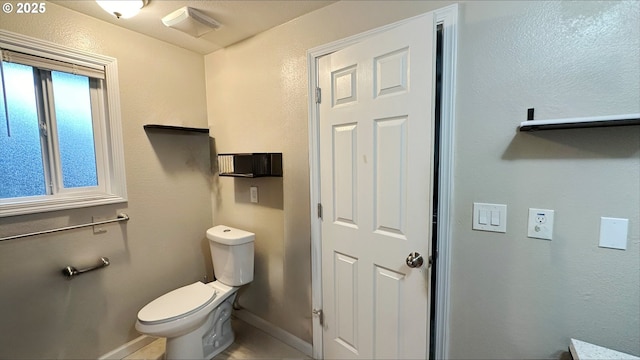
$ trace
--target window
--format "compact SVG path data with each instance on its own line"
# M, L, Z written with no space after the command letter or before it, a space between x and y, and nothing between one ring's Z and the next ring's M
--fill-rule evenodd
M0 30L0 217L122 202L126 201L126 197L116 64L115 59L79 51Z

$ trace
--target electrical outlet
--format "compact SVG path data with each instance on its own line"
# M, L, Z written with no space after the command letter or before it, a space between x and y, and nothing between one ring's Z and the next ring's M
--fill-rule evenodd
M253 203L258 203L258 188L255 186L251 186L250 189L250 202Z
M528 233L528 237L540 239L551 240L553 236L554 216L554 210L543 209L529 208Z

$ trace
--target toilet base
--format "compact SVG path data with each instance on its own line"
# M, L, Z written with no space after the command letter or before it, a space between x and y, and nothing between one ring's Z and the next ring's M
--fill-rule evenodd
M237 294L235 292L222 303L213 311L208 315L207 319L202 326L190 333L174 338L167 338L165 356L166 360L181 359L211 359L223 351L234 342L234 335L231 325L231 315L233 308L233 303Z

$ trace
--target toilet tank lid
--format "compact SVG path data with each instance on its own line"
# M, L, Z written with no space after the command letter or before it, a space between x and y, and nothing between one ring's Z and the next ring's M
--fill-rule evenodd
M207 230L207 238L215 242L226 245L239 245L251 242L253 242L255 238L255 234L250 232L246 231L223 225L218 225Z

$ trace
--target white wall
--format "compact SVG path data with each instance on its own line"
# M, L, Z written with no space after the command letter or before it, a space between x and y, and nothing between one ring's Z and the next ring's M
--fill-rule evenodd
M526 119L526 109L534 106L536 119L544 119L640 112L640 2L498 2L468 2L462 7L458 63L455 189L451 323L451 355L456 358L551 358L566 350L569 338L573 337L634 354L640 354L640 253L640 127L561 130L532 133L518 133L515 126ZM471 231L470 221L472 202L500 203L508 206L507 234ZM598 248L599 220L601 216L628 218L630 222L628 248L624 251ZM526 237L526 222L529 207L555 210L554 241L538 240Z
M118 212L127 212L131 218L125 225L106 225L107 234L94 235L90 228L16 240L0 241L0 359L96 358L139 336L134 327L137 311L148 302L171 289L201 279L211 263L204 233L211 225L209 148L207 136L146 134L141 125L154 122L206 126L206 112L203 56L79 14L47 2L45 14L20 15L0 13L0 28L68 46L118 58L122 111L122 119L129 200L127 204L0 218L0 237L89 222L92 216L115 217ZM80 267L96 263L102 255L111 259L111 266L68 281L62 276L61 269L68 265Z
M450 353L453 358L552 358L567 350L570 336L633 353L640 354L639 239L639 128L580 129L531 134L518 134L515 127L526 118L526 108L535 107L537 119L640 112L638 2L483 2L462 2L460 20L455 146L454 211ZM219 152L283 151L284 178L266 183L220 178L212 195L214 220L257 232L257 277L240 298L242 306L303 339L310 342L309 235L306 50L348 36L443 6L439 3L422 1L341 1L205 57L209 119ZM471 206L474 201L508 204L509 214L507 234L471 232ZM628 251L607 250L596 247L600 215L630 219ZM553 242L526 238L526 217L529 206L556 209L556 225ZM248 204L248 187L253 184L276 196L278 206Z

